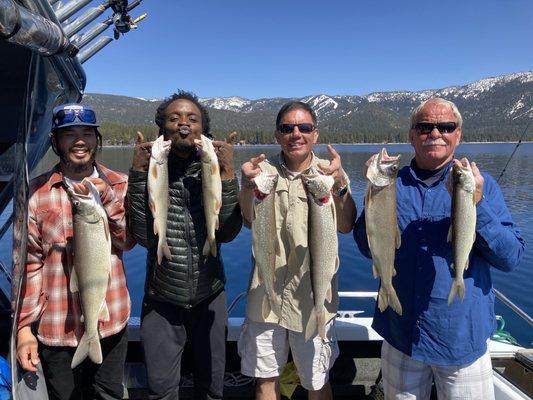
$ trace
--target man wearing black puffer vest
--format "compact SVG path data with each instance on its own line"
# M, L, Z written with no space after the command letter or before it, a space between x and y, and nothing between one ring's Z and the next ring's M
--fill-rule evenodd
M164 257L161 266L157 264L157 238L153 232L153 217L148 205L147 178L152 143L144 141L142 134L138 133L131 170L129 175L128 208L131 231L138 243L147 248L147 272L141 319L141 339L147 372L150 399L178 400L181 358L186 341L191 346L196 399L221 399L223 392L227 315L226 295L224 289L225 278L223 264L220 254L220 243L232 241L241 230L242 220L238 201L239 187L234 172L232 140L235 134L231 134L227 141L213 141L218 159L222 184L222 204L219 216L219 227L216 232L217 256L203 256L202 251L206 237L206 222L202 198L202 184L201 161L193 140L200 139L202 134L209 137L209 115L193 93L180 91L166 99L157 109L155 119L160 135L164 135L165 140L171 140L171 149L168 159L169 187L169 204L167 224L167 241L172 256L170 260Z

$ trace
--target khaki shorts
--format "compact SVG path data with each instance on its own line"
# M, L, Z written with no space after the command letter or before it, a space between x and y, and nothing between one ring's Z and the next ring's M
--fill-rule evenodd
M271 378L279 376L287 362L290 348L302 386L308 390L319 390L328 382L330 370L339 354L339 350L334 327L334 318L326 325L326 337L324 341L317 335L305 342L304 333L290 331L276 324L257 322L246 319L243 326L238 342L238 351L241 358L241 373L245 375L260 378Z

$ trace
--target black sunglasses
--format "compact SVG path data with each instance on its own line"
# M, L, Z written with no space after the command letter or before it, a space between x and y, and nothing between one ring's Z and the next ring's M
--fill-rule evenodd
M84 109L80 110L76 109L64 109L58 111L54 117L55 123L58 126L65 124L74 122L77 116L80 121L87 123L96 124L96 116L94 110Z
M289 134L293 132L295 127L299 127L298 128L301 133L309 133L313 132L316 128L313 124L309 123L303 123L299 124L280 124L279 129L280 133L285 134Z
M430 134L435 128L442 134L449 134L454 132L457 128L457 124L454 122L447 122L434 124L434 123L425 122L415 123L414 128L421 134Z

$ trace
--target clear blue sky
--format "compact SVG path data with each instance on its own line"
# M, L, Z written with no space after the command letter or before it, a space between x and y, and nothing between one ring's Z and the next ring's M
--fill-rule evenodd
M222 96L240 96L252 99L267 97L297 97L322 93L333 95L363 95L374 91L415 90L465 84L486 77L533 70L533 0L450 0L444 1L412 0L284 0L247 0L145 0L131 13L135 17L146 11L149 17L140 23L140 28L112 43L84 64L88 77L87 91L150 98L163 98L179 88L192 91L201 97Z

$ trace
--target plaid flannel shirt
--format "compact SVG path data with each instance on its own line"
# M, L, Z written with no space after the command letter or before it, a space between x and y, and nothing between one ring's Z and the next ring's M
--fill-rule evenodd
M72 243L73 227L72 208L58 164L52 170L30 181L27 258L25 269L25 282L22 287L21 298L22 306L18 325L18 329L33 323L37 324L37 336L40 342L52 346L76 346L84 331L84 326L80 319L82 313L78 294L72 294L68 286L73 265ZM131 305L122 258L122 252L133 247L134 241L128 236L124 202L127 189L127 176L121 173L115 172L97 163L96 167L100 178L108 183L108 188L101 195L101 199L108 216L109 226L112 239L111 264L111 276L105 300L110 313L110 320L99 324L100 337L107 337L122 330L128 321Z

